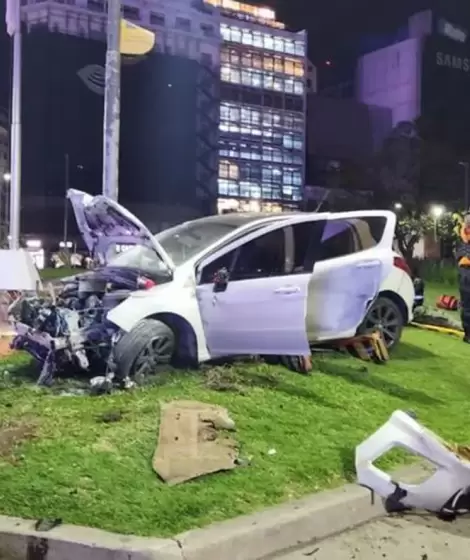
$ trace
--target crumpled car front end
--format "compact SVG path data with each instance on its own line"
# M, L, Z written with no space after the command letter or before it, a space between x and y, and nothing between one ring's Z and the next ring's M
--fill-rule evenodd
M39 385L51 385L55 375L65 371L86 372L90 374L108 374L113 372L112 350L119 335L119 329L107 320L107 313L122 302L134 291L145 285L145 280L134 270L122 270L107 267L94 271L78 275L55 287L54 292L49 295L23 295L10 306L9 313L16 334L12 342L12 348L26 351L34 357L40 364Z

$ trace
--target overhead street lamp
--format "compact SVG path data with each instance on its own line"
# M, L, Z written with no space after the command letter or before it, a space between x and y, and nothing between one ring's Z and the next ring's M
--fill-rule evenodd
M403 207L404 206L400 203L398 202L394 204L394 209L398 211L402 209Z
M430 210L430 212L434 219L434 237L436 242L438 238L437 232L438 226L438 222L445 212L445 207L441 205L433 205Z

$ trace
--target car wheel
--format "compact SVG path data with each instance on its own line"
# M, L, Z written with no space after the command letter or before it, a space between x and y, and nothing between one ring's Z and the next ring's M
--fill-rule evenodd
M396 303L390 299L384 296L379 296L372 305L367 314L362 324L358 330L358 334L364 334L378 331L382 333L386 345L389 350L393 348L400 340L405 321L402 312Z
M139 384L145 381L147 377L155 373L158 366L169 364L172 360L175 352L175 335L171 328L163 322L153 319L143 319L132 330L121 337L114 348L114 359L116 366L116 374L119 379L130 378Z
M290 370L298 373L305 374L309 374L312 369L312 365L310 357L304 356L280 356L280 363Z

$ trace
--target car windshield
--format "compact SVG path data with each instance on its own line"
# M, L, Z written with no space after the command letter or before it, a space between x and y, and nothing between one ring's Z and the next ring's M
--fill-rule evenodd
M202 219L184 223L158 233L155 238L177 267L195 256L201 251L245 223L251 220L234 219L206 220ZM160 274L165 273L166 269L163 263L157 258L153 250L145 246L138 245L117 254L108 260L108 265L130 268L137 268L151 274Z

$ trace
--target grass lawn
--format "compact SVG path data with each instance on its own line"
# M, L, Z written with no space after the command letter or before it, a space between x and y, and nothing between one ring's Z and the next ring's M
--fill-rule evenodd
M74 275L84 271L85 270L67 267L63 267L61 268L46 268L39 271L41 279L46 281L50 281L59 279Z
M353 479L353 448L366 436L379 427L395 409L415 410L420 420L446 438L463 443L470 439L462 411L467 410L470 387L470 347L451 337L410 328L405 332L403 342L389 364L380 366L366 364L348 357L326 355L315 360L316 370L311 376L303 376L262 364L238 364L230 368L217 368L208 374L171 373L157 386L104 397L62 396L24 384L11 385L12 374L28 364L26 358L18 354L12 364L1 363L0 370L10 369L0 386L0 423L18 428L18 445L14 448L0 430L0 513L30 518L62 518L64 522L94 526L113 531L143 535L167 536L192 528L246 513ZM170 488L158 479L150 467L158 430L159 401L189 398L226 406L236 422L242 457L251 458L251 465ZM221 392L207 388L207 379L221 376L239 390ZM101 414L117 410L123 413L122 421L107 424L99 421ZM388 468L405 461L405 456L394 452L385 462Z

